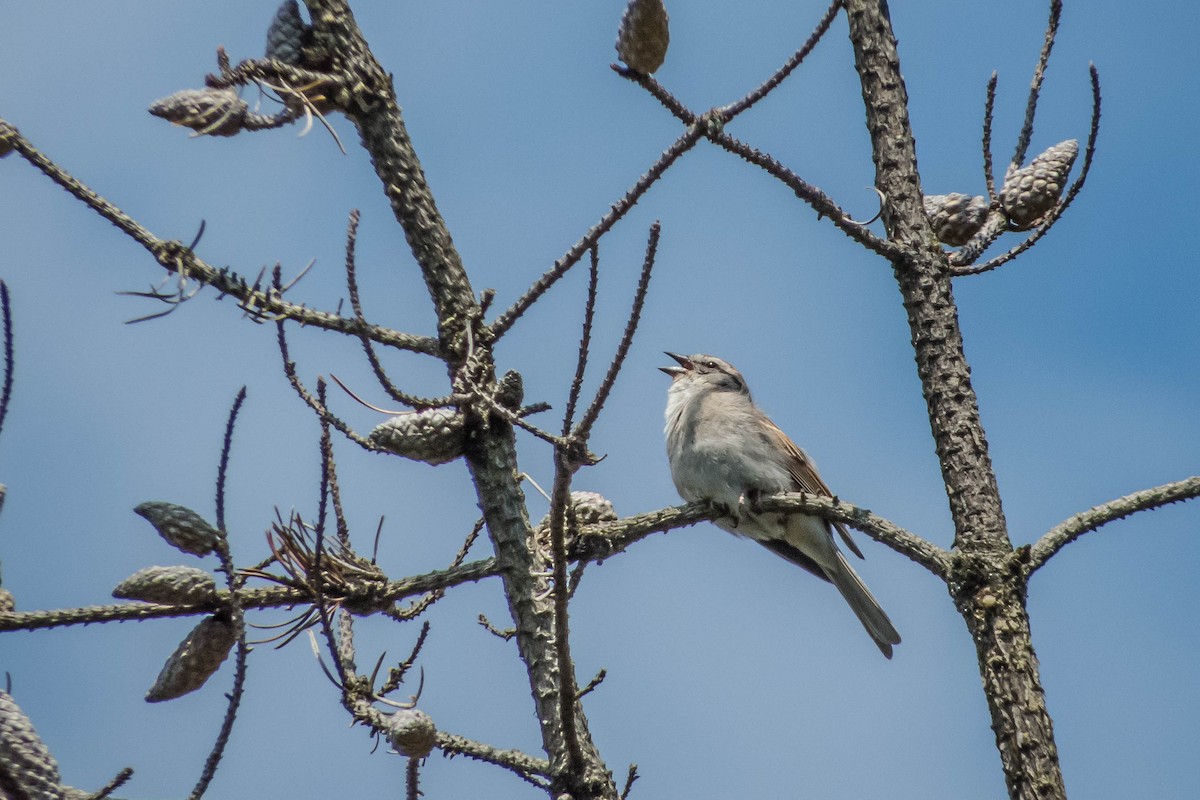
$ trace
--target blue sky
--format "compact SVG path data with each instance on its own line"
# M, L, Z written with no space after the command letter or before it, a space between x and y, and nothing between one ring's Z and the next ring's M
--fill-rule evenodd
M997 798L1005 793L970 641L940 582L864 536L862 573L905 639L887 663L829 588L761 549L706 525L651 539L588 573L573 607L574 653L582 681L604 666L610 676L585 706L600 748L618 776L635 760L643 776L632 797ZM1200 291L1191 249L1197 182L1194 36L1200 12L1188 3L1068 2L1031 150L1088 134L1088 61L1098 64L1105 101L1098 157L1086 191L1051 235L1012 265L954 284L967 348L1013 540L1029 543L1067 516L1122 494L1195 474L1200 464ZM273 335L206 291L167 319L128 327L122 321L157 310L115 291L145 289L162 276L150 257L14 156L0 162L0 273L13 293L18 361L16 394L0 444L0 478L10 489L0 526L4 584L24 609L103 603L116 582L147 564L202 563L167 548L131 508L150 498L184 503L209 516L223 421L238 387L249 386L231 468L229 520L239 563L258 561L274 507L312 513L317 485L316 425L281 377ZM629 514L677 503L661 443L664 351L716 353L741 367L762 407L816 458L834 491L948 547L951 527L896 285L887 264L865 253L760 171L704 145L687 155L603 243L597 365L615 348L651 222L663 221L658 264L633 352L592 443L607 459L577 479ZM188 241L205 219L201 257L251 276L279 260L288 275L317 260L293 296L319 309L338 305L346 214L362 209L358 264L369 317L402 330L430 334L434 321L421 280L352 127L335 118L347 156L319 129L196 140L144 112L153 100L200 83L220 44L236 59L259 55L273 3L43 3L10 8L0 35L0 113L50 156L161 236ZM413 139L477 291L492 286L503 308L584 233L680 132L652 99L608 70L621 3L447 3L358 3L360 26L395 82ZM1194 797L1200 784L1195 743L1200 508L1183 505L1117 523L1070 546L1033 579L1028 602L1068 790L1078 797ZM0 665L72 784L95 789L125 764L138 770L126 797L178 796L190 789L222 716L227 670L198 694L152 707L140 699L191 622L176 620L3 636ZM926 192L982 193L980 122L987 76L1000 71L994 151L999 165L1010 157L1046 15L1045 2L926 3L892 4ZM303 641L283 650L255 649L245 706L211 798L400 793L404 766L353 729ZM775 156L861 217L871 215L873 169L844 21L839 20L807 64L730 132ZM506 747L538 747L528 689L512 648L475 624L478 613L506 621L497 583L458 588L432 611L422 706L443 729ZM824 3L671 3L673 44L658 78L696 111L731 101L762 80L806 38ZM340 465L352 523L365 548L381 514L387 518L379 561L393 577L447 565L475 518L473 492L461 463L434 468L358 453L344 443ZM528 398L562 406L573 364L585 274L567 278L498 347L499 366L524 373ZM384 405L354 341L297 330L291 344L303 378L332 373ZM535 790L490 767L432 756L422 775L427 796L529 797ZM399 354L387 362L404 389L442 394L445 373L428 358ZM360 654L406 655L417 630L376 623L361 626ZM541 482L551 477L547 448L523 437L521 466ZM361 430L380 417L340 396L336 405Z

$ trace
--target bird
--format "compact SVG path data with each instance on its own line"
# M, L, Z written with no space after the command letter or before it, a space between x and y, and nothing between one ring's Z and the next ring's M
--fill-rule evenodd
M743 375L725 360L706 354L684 356L667 352L677 365L658 368L673 379L668 391L664 431L671 476L680 496L689 502L706 501L725 512L713 522L727 532L753 539L784 559L835 585L884 656L890 659L901 638L887 615L839 549L833 537L835 528L848 549L860 558L864 557L843 524L807 514L764 512L761 497L779 492L800 492L829 497L834 496L820 476L812 459L756 406Z

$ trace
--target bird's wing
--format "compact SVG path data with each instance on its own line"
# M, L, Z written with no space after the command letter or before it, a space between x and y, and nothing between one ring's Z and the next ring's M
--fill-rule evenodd
M797 490L803 492L820 496L833 497L832 492L817 472L811 460L803 450L798 446L780 429L767 418L770 431L777 441L778 446L787 456L787 468ZM831 526L836 529L849 550L861 559L865 557L851 537L846 527L840 522L830 521Z

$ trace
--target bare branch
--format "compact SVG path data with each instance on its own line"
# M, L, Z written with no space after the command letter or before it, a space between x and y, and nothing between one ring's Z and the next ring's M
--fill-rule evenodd
M422 759L414 757L409 757L406 767L406 800L419 800L422 794L419 788L419 770Z
M356 246L360 215L358 210L354 209L350 213L348 222L345 252L345 268L349 298L354 316L360 327L360 338L365 353L379 383L393 400L419 410L443 405L443 399L432 400L408 394L397 388L386 373L376 353L370 337L364 333L370 327L366 320L361 303L357 278L356 255Z
M180 242L159 239L128 215L56 165L28 142L17 130L4 120L0 120L0 142L10 146L45 175L141 245L169 272L183 274L215 289L221 294L233 296L248 307L259 309L265 315L293 320L302 324L357 336L366 335L376 343L431 355L438 355L440 351L437 341L428 337L416 336L374 326L363 327L359 321L293 304L267 292L255 291L227 270L215 268L198 257Z
M1043 45L1031 83L1024 122L1018 140L1012 161L1013 166L1019 167L1024 161L1031 141L1038 100L1048 62L1055 40L1062 10L1061 0L1050 0L1050 13Z
M1031 574L1042 566L1065 546L1085 534L1096 530L1112 521L1122 519L1140 511L1154 509L1173 503L1200 497L1200 475L1140 491L1110 501L1068 518L1043 535L1031 549L1026 573Z
M126 767L118 772L105 786L89 796L87 800L104 800L132 778L134 772L132 768Z
M537 758L517 750L498 749L464 737L439 731L437 735L436 747L448 756L463 755L473 759L500 766L516 774L523 779L540 788L546 788L546 783L535 778L548 778L550 774L550 764L543 759Z
M708 129L704 132L708 139L726 150L759 167L786 185L802 200L811 206L821 216L826 217L844 233L852 239L878 254L893 261L901 257L901 249L888 241L876 236L858 223L821 190L805 181L774 158L736 139L723 131Z
M356 444L371 452L387 452L351 429L345 422L328 410L327 406L311 394L300 380L296 372L295 363L290 360L286 339L284 320L277 322L277 341L280 349L284 372L297 395L313 410L321 421L331 425Z
M590 250L589 281L580 344L578 350L576 369L570 388L563 421L562 436L568 436L572 427L576 408L581 392L589 355L591 338L597 294L599 261L598 247L594 245Z
M682 136L673 143L623 197L611 207L609 212L594 226L521 297L492 323L491 330L494 338L498 339L547 291L560 279L623 217L678 158L694 147L703 135L701 125L692 125Z
M606 401L626 358L640 319L655 260L661 228L660 223L656 221L651 227L648 239L644 261L627 324L613 360L592 402L585 412L573 435L582 441L586 440Z
M3 387L0 391L0 431L2 431L4 422L6 418L12 393L15 363L12 318L9 291L6 283L0 279L0 315L2 315L3 333Z
M240 600L236 569L229 545L225 514L225 494L230 456L236 420L246 397L246 391L244 386L238 393L228 417L218 469L216 492L216 520L220 535L216 540L214 550L220 561L220 571L224 572L228 592L225 607L228 611L236 638L233 684L227 697L227 705L222 724L199 777L188 800L199 800L211 784L230 738L244 692L249 649L246 634L244 608Z
M674 116L685 125L691 125L697 122L700 117L687 108L652 76L614 64L610 66L618 75L639 85L658 101Z
M638 773L637 763L631 763L628 769L626 780L622 791L620 795L620 800L628 800L629 795L635 781L640 777Z
M757 103L773 90L797 68L825 35L842 6L842 0L833 0L803 46L769 78L761 85L741 99L718 110L726 123Z
M998 73L993 70L987 85L983 125L982 144L984 171L989 203L996 201L997 196L995 184L992 151L992 133L994 118L994 108L998 78Z

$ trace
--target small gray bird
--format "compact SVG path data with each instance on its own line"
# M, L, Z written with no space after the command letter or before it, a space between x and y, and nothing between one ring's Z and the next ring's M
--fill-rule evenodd
M810 457L755 406L745 381L736 368L719 358L701 354L686 356L668 353L679 365L659 368L673 378L668 394L665 435L672 478L680 495L687 501L707 501L725 509L729 516L714 520L724 530L754 539L785 559L834 584L887 659L901 638L882 608L836 546L832 533L835 527L848 548L859 557L863 557L844 526L812 515L768 513L761 509L761 496L783 492L799 492L832 497Z

